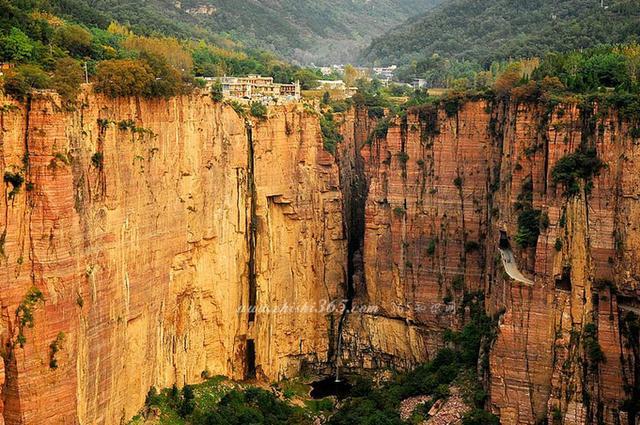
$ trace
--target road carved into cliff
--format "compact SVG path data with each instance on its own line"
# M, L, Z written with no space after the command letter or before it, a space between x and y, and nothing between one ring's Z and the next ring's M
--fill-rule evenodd
M631 312L635 313L636 315L640 315L640 308L626 305L619 304L618 306L620 310Z
M518 268L516 263L514 254L510 248L499 248L501 255L503 265L506 272L510 278L519 282L529 285L533 285L535 283L533 281L524 276Z

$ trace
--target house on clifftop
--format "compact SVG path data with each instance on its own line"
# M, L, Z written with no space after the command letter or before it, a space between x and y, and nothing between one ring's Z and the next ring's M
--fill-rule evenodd
M226 76L222 77L207 78L206 80L211 84L218 82L221 84L223 97L241 101L257 101L266 104L273 104L299 101L301 98L301 90L299 82L288 84L275 83L273 77L266 77L251 74L245 77L230 77Z

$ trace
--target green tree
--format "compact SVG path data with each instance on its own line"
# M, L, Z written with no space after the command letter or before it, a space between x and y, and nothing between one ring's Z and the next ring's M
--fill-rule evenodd
M50 78L38 65L26 64L17 67L6 74L4 82L4 89L5 93L19 100L24 100L30 93L32 89L44 89L50 87Z
M331 99L330 93L327 91L326 90L323 94L322 100L322 104L324 105L328 105L330 103Z
M215 81L212 86L211 91L211 96L215 103L216 102L221 102L224 98L223 92L222 85L220 81Z
M316 73L308 69L301 69L296 71L294 75L294 80L299 81L302 89L306 90L315 88L317 86L318 76Z
M9 34L0 38L0 51L2 55L2 60L10 62L21 62L31 58L34 50L34 46L33 42L26 34L16 27L12 27Z
M75 101L80 91L80 86L83 80L83 71L81 65L77 60L68 57L60 59L56 62L54 74L52 80L52 87L59 93L63 100L70 102Z
M250 111L251 115L257 118L261 119L265 119L267 116L267 111L268 111L266 106L259 102L252 102L250 107Z
M111 60L100 62L97 67L95 86L94 87L97 92L106 94L111 97L138 96L151 96L151 86L154 82L155 78L151 69L147 63L139 60L128 60Z
M190 385L184 385L182 392L182 399L179 411L180 416L184 418L190 415L194 411L195 407L195 395L193 389Z
M81 57L90 56L92 52L92 34L81 26L74 24L67 24L59 28L54 35L54 43L63 49L69 52L73 57Z
M145 61L148 65L154 77L149 87L150 90L149 95L152 97L169 97L190 92L193 87L194 79L180 72L169 64L163 56L145 52L140 55L140 59Z
M354 86L358 77L358 71L351 65L349 64L345 66L344 71L344 75L343 80L347 87L351 87Z

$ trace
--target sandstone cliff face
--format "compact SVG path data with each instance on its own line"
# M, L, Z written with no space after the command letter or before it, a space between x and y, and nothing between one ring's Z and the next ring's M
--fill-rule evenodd
M498 319L497 334L482 372L490 396L488 405L505 424L564 423L632 424L636 410L620 403L640 397L640 344L638 336L640 240L640 146L634 137L637 125L615 110L471 101L418 109L391 121L385 135L380 120L357 108L344 115L343 136L335 159L323 150L318 118L298 106L273 109L268 118L249 124L234 111L198 95L167 100L108 99L87 94L77 111L62 111L56 99L39 97L24 106L2 99L0 161L5 174L0 251L1 424L79 423L116 424L131 417L142 406L148 388L199 381L204 374L271 380L298 374L301 369L331 371L336 362L353 371L391 366L405 368L427 360L445 345L444 330L461 328L469 317L469 302L484 302L487 313ZM595 148L608 167L570 198L551 181L554 164L583 145ZM540 235L535 246L520 249L515 240L522 203L540 212ZM497 246L502 232L510 237L519 267L535 284L517 283L505 274ZM324 306L352 296L355 312L343 317ZM336 352L339 328L344 342Z
M115 100L87 95L76 112L61 110L55 99L36 98L27 106L3 101L2 124L0 160L4 171L25 177L19 192L12 193L13 185L6 182L2 205L2 261L0 290L2 355L0 416L6 425L52 423L116 424L131 417L139 409L150 386L162 387L199 381L203 372L241 379L254 373L270 380L296 374L304 361L328 362L331 315L312 316L256 314L237 310L254 302L263 305L305 302L317 304L336 296L343 286L346 253L341 220L342 199L337 186L337 167L323 151L317 122L296 108L274 110L271 117L248 130L243 119L232 110L197 95L163 101Z
M623 400L637 398L637 330L629 332L638 299L637 263L638 147L630 132L634 125L614 110L581 110L574 105L560 105L550 109L538 105L496 104L476 100L453 108L423 108L393 121L385 137L370 138L376 123L360 110L344 118L345 143L359 152L365 164L363 175L367 189L364 234L362 240L363 283L356 289L355 304L374 304L381 308L373 314L351 314L346 328L343 361L354 369L384 366L405 367L423 361L443 346L443 329L460 327L466 318L465 299L470 294L483 294L488 313L500 317L497 337L492 346L487 374L491 406L505 424L533 424L543 419L565 423L627 423L628 414L619 410ZM515 250L520 269L536 282L533 286L511 280L503 270L497 247L501 230L511 236L511 245L518 230L518 204L530 195L532 208L541 211L541 233L536 247ZM608 166L593 180L593 189L573 197L565 197L563 188L554 186L551 175L554 165L564 156L577 150L581 144L595 148ZM601 348L607 363L593 364L589 350L595 344ZM350 150L343 146L340 155Z
M483 104L467 105L456 119L437 116L437 111L427 111L426 116L409 115L406 120L395 122L388 130L387 136L380 139L367 140L376 122L361 131L344 130L346 135L356 134L356 138L347 137L346 144L354 143L361 147L368 189L365 210L365 227L363 241L363 285L356 292L357 304L379 306L377 315L352 315L347 337L356 352L370 352L369 357L351 358L355 363L405 366L425 361L442 346L442 329L456 327L461 318L453 298L461 300L464 291L474 292L483 289L485 262L480 244L484 239L487 218L486 185L492 151L487 127L488 117ZM351 118L347 117L345 127L352 127ZM360 121L369 119L366 115L354 118ZM458 178L466 183L457 186ZM467 249L474 241L474 250Z

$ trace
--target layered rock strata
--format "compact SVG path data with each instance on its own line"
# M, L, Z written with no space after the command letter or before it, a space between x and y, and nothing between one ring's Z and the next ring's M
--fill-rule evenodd
M365 177L367 188L365 230L362 243L364 283L355 296L355 304L376 305L381 308L373 314L352 313L345 335L344 362L355 369L386 366L405 367L424 361L444 345L442 337L444 329L460 329L468 315L468 301L473 294L485 298L487 313L499 318L498 334L489 354L489 368L483 372L490 392L490 407L505 424L534 424L544 420L575 424L594 423L634 423L621 404L638 396L637 306L639 297L637 272L638 206L638 145L634 136L634 122L619 111L598 107L582 109L575 105L496 104L485 101L454 103L418 108L386 124L358 112L346 116L344 126L347 144L353 144L365 163ZM566 155L593 148L607 165L592 181L582 181L577 195L567 196L562 185L553 183L553 167ZM501 236L509 236L520 271L536 282L532 285L511 280L502 267L498 246ZM522 248L516 243L522 209L535 211L540 231L536 246ZM591 359L601 349L604 360Z
M640 176L637 122L622 111L600 107L458 100L412 109L404 116L388 119L358 107L341 116L343 140L334 157L324 151L318 117L300 105L273 108L265 120L246 118L202 95L163 100L112 99L86 94L77 110L64 110L56 98L38 96L25 105L2 99L0 153L5 181L2 214L0 291L2 355L0 421L4 425L52 423L116 424L130 418L142 406L147 389L196 382L208 375L275 380L308 370L328 372L337 364L351 372L388 367L407 368L429 359L445 345L445 329L460 330L468 321L472 303L480 303L497 322L496 335L479 368L489 394L487 406L506 424L567 423L633 424L640 395L639 274ZM570 197L553 178L554 167L568 155L594 149L606 165L593 179L579 180ZM516 282L505 273L499 249L501 239L510 243L519 270L534 284ZM522 244L523 211L535 216L535 243ZM355 311L342 317L330 304L347 298Z
M279 108L251 127L232 109L198 95L167 100L111 99L86 94L77 110L64 110L55 97L38 96L24 106L3 100L0 161L6 173L2 206L2 261L0 284L2 359L1 417L5 425L57 423L116 424L129 419L142 407L147 389L200 381L202 376L222 374L239 380L252 375L271 380L297 374L303 362L328 362L332 314L250 314L250 304L274 308L305 303L315 306L342 297L345 276L346 250L342 224L342 200L335 163L323 149L318 123L299 107Z

